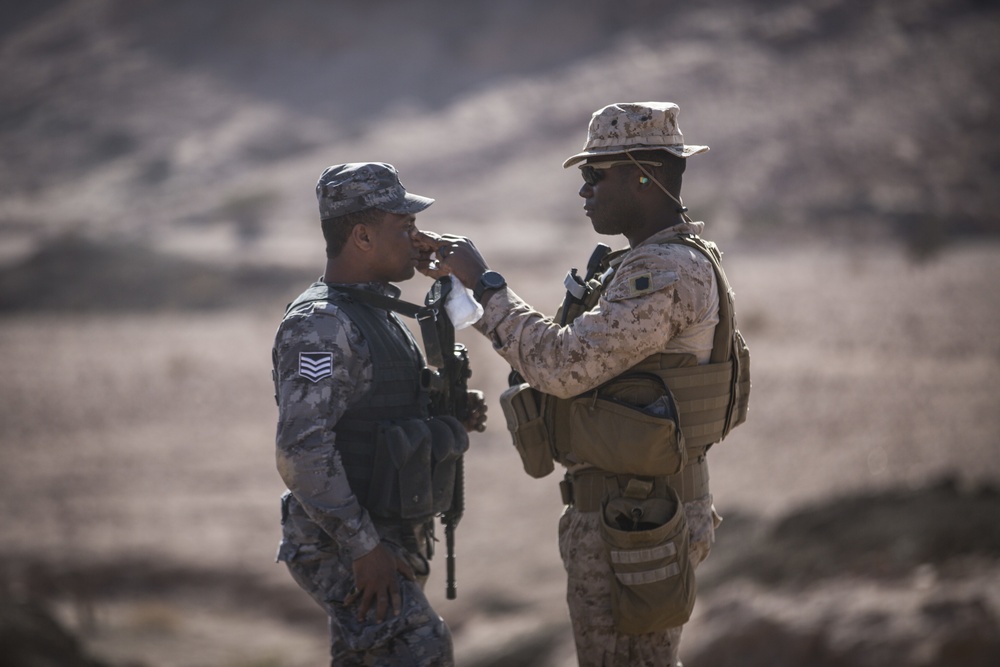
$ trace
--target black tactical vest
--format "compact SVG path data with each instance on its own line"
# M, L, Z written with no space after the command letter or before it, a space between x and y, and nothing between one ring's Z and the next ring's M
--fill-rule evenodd
M345 412L334 428L337 449L340 454L352 490L363 506L370 511L377 510L383 505L398 505L398 489L373 488L372 479L386 479L391 471L381 469L392 462L381 460L376 443L386 424L426 419L428 415L428 396L421 383L421 375L424 365L422 357L408 330L390 313L383 309L363 303L325 283L316 283L289 305L288 310L312 301L329 301L345 312L360 331L369 346L373 367L371 389ZM386 511L375 514L390 514Z

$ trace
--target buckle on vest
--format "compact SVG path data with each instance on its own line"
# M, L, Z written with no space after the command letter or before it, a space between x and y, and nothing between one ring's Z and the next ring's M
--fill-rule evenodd
M653 481L636 478L631 478L627 483L622 495L629 498L642 500L648 498L654 489L654 485Z

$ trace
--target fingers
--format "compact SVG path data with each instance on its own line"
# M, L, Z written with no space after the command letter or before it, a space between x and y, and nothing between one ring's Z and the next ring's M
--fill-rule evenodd
M402 558L397 557L396 561L397 563L397 571L410 581L416 581L416 576L410 564Z
M391 603L391 607L395 616L399 615L402 609L401 593L397 582L394 578L391 583L385 588L373 590L369 588L364 591L354 589L344 600L344 605L351 606L361 597L357 613L357 620L362 623L374 605L376 621L381 622L385 619Z
M416 579L412 566L404 559L380 545L366 556L355 560L354 565L356 586L344 597L344 605L349 606L357 605L357 619L362 623L373 608L376 622L382 622L391 608L393 614L397 616L402 612L401 576L412 581Z
M439 262L435 260L434 261L420 262L417 266L417 270L423 275L435 280L443 277L451 273L450 269Z
M463 237L452 235L442 235L428 231L416 230L411 236L413 244L421 254L416 269L422 274L435 280L443 277L453 272L452 268L446 264L445 260L462 246L460 244L468 241Z
M467 431L473 431L482 432L486 430L487 408L483 392L476 390L468 390L468 417L463 424Z
M359 621L363 621L371 607L373 595L366 591L356 591L356 593L353 597L351 602L359 596L361 596L360 604L358 609L357 618Z
M450 242L443 240L441 236L433 232L418 230L412 234L413 243L422 250L425 249L429 252L435 251L441 246Z

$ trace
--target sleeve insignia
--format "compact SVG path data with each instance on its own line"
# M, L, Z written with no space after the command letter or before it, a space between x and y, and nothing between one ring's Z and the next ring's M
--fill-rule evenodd
M631 279L630 292L634 295L640 294L649 290L651 285L651 273L646 273L639 276L634 277Z
M332 376L333 372L333 356L332 352L301 352L299 355L299 366L298 375L314 383Z
M658 271L656 272L645 272L627 276L622 276L620 280L611 284L603 296L609 301L615 302L634 298L657 292L677 282L678 278L677 273L673 271Z

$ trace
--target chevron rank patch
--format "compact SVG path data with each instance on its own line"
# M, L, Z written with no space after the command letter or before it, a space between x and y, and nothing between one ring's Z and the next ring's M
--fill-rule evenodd
M301 352L299 356L299 375L314 383L326 378L332 376L333 364L333 356L332 352Z

